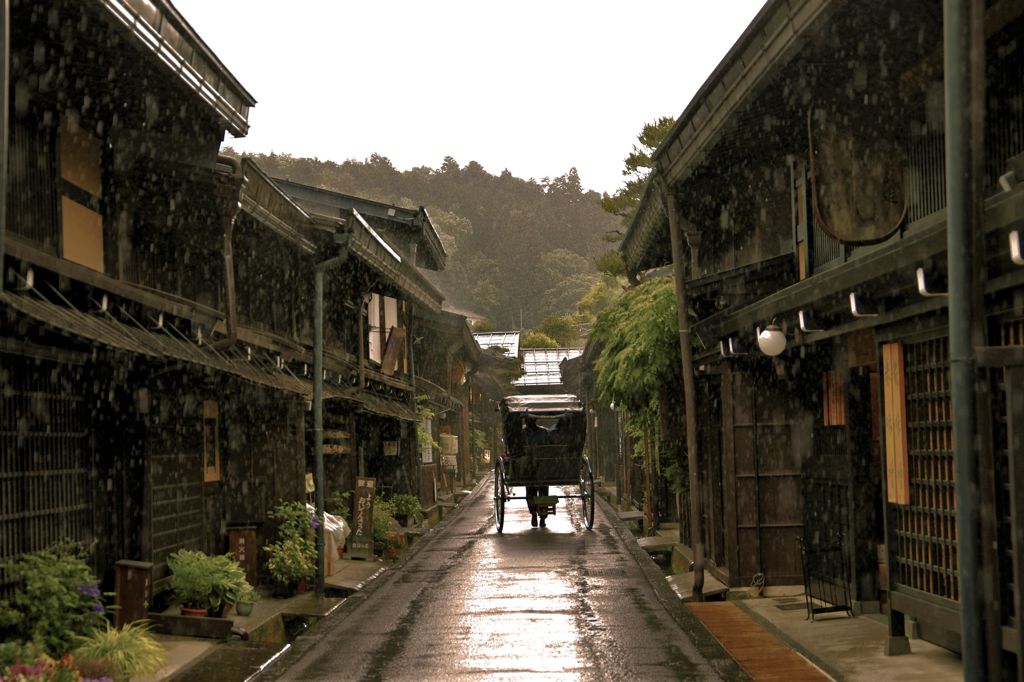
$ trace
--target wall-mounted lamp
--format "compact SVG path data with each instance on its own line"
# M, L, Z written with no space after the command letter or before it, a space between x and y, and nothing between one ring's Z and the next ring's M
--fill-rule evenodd
M857 296L855 292L851 292L849 296L851 314L856 318L876 317L879 314L876 312L865 312L860 310L858 304Z
M918 293L923 297L947 297L949 292L933 292L928 290L925 271L923 267L918 267L916 271L916 280Z
M801 332L806 333L820 332L825 330L821 328L811 328L809 320L809 315L803 310L799 310L798 314L799 328Z
M1011 255L1011 259L1013 263L1019 266L1024 266L1024 254L1022 250L1020 234L1019 230L1012 230L1009 234L1009 239ZM31 269L28 273L31 274Z
M757 341L759 349L766 355L772 357L780 355L786 349L787 341L784 332L773 322L762 329L758 326L757 333Z

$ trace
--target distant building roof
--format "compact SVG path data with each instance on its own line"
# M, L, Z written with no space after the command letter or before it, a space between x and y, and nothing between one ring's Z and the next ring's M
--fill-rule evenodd
M504 349L507 356L517 358L519 354L520 331L507 331L505 332L473 333L473 335L481 349L486 349L494 347L500 347Z
M563 360L575 358L581 356L584 348L577 348L529 349L523 350L522 355L524 374L513 382L514 385L522 387L529 386L548 386L561 385L562 381L560 369L560 364Z

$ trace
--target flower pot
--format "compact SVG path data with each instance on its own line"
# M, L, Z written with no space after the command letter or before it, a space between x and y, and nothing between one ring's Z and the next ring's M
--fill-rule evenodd
M207 609L190 607L185 606L181 606L181 615L189 617L205 617L207 614Z
M254 605L252 602L239 601L235 605L235 612L240 616L248 616L252 613Z
M304 579L298 582L296 588L296 592L300 594L307 592L307 581Z

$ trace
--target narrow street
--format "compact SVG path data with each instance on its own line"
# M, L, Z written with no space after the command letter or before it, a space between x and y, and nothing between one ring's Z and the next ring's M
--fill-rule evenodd
M404 564L385 574L365 598L356 595L345 608L297 641L293 650L269 673L283 679L542 679L739 679L745 676L667 589L657 568L625 541L629 531L611 523L598 503L594 529L587 532L577 500L561 500L558 514L548 519L547 528L532 528L525 502L516 499L507 505L504 534L494 531L490 480L484 480L450 518L427 536Z

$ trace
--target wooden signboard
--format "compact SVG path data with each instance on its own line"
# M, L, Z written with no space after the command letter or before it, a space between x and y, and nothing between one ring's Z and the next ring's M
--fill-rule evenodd
M375 494L375 478L357 477L353 504L352 525L352 535L349 541L350 556L354 559L374 559L373 524L373 510Z
M910 492L908 462L908 447L903 348L900 343L890 343L882 345L883 372L883 393L885 421L885 440L887 501L899 505L906 505L910 503Z

